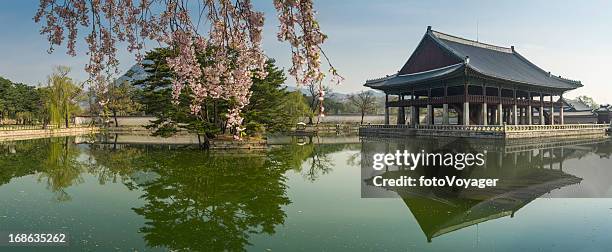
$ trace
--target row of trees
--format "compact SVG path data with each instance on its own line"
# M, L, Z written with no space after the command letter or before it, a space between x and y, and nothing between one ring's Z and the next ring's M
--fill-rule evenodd
M82 98L82 85L78 84L68 76L70 68L61 66L55 68L54 72L49 76L46 84L39 87L32 86L21 83L14 83L7 79L0 77L0 124L41 124L45 126L51 124L59 127L63 125L68 128L73 114L81 110L78 103Z
M34 87L19 83L14 83L7 79L0 77L0 122L10 121L16 123L23 124L30 123L37 120L38 116L43 112L41 108L43 103L42 92Z
M147 78L131 82L108 81L108 91L100 95L90 90L85 92L84 83L78 83L69 77L70 69L62 66L56 67L45 84L38 87L13 83L5 79L1 79L0 106L0 115L7 123L54 125L61 127L70 127L70 120L78 113L89 114L103 119L102 122L109 123L114 117L114 126L120 126L116 116L125 115L146 114L158 118L148 126L155 135L167 137L182 131L197 134L204 148L208 148L210 139L222 134L237 136L245 135L256 136L266 132L281 132L289 130L304 117L313 118L321 107L321 94L311 86L312 91L310 96L297 91L290 92L283 85L286 79L283 71L276 66L274 60L268 60L265 65L265 70L268 74L263 77L252 74L253 85L249 88L250 100L241 111L242 120L236 127L229 113L238 101L233 97L225 97L221 95L213 95L196 103L193 102L193 95L188 90L181 92L177 99L173 99L173 85L176 75L166 60L178 55L175 50L168 48L159 48L148 52L143 63ZM330 101L326 106L337 111L350 109L363 115L374 110L377 100L371 92L363 92L350 97L345 101ZM207 67L215 62L205 53L197 56L203 71ZM194 106L199 106L198 113L193 113Z
M192 114L191 93L183 92L176 103L172 98L174 73L170 68L166 59L177 53L164 47L148 52L144 65L147 78L133 82L110 81L108 85L109 89L103 96L97 96L93 90L85 91L82 83L78 83L69 77L70 69L66 67L56 67L45 84L38 87L14 83L2 78L2 88L0 94L0 114L5 123L17 124L51 124L69 128L71 120L75 114L80 113L102 118L104 123L114 118L114 126L120 126L116 116L142 114L151 115L159 118L147 127L152 129L154 135L169 136L183 130L194 133L203 138L202 144L206 147L210 138L219 134L236 133L256 135L266 132L274 132L287 131L302 118L312 114L302 94L298 92L289 92L282 86L286 79L282 70L276 67L273 60L266 61L266 70L269 74L265 78L253 77L253 84L250 89L250 102L242 111L243 122L237 127L229 127L228 111L237 101L232 98L222 97L205 99L199 104L202 108L198 114ZM206 55L200 55L202 65L212 64Z

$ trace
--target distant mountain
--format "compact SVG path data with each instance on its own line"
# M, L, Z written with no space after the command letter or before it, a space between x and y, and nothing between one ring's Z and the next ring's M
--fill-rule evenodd
M117 77L116 83L121 83L125 81L132 83L139 80L143 80L147 78L149 74L147 73L142 65L137 63L132 66L128 71L118 78ZM141 62L147 64L152 64L153 62L149 60L144 60Z

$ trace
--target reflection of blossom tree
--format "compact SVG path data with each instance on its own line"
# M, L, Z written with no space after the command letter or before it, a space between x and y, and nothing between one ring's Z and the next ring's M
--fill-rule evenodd
M147 219L146 225L140 229L150 247L165 247L172 250L187 251L216 251L220 250L241 251L249 244L248 240L251 234L273 234L276 225L282 224L286 215L281 208L291 201L285 194L285 170L282 161L273 157L246 155L225 155L205 153L198 151L178 151L161 155L162 151L149 151L143 155L142 167L159 175L155 181L145 183L141 185L146 203L143 207L135 208L134 211Z
M129 183L129 176L135 172L135 159L139 157L143 150L140 148L125 147L123 146L119 148L116 143L108 145L97 144L95 145L91 145L89 151L90 159L88 163L90 163L89 172L97 177L100 184L104 184L107 182L117 183L118 182L122 182L132 189L134 188Z
M309 156L304 165L307 169L302 169L301 172L304 178L311 182L316 181L320 176L325 175L333 171L332 160L329 156L330 154L344 150L351 147L351 145L339 144L311 144L312 148L312 152Z

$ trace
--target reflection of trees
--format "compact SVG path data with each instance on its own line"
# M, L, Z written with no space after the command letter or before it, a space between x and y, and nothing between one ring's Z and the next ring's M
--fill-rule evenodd
M171 250L204 251L227 250L232 251L245 249L252 234L274 234L276 225L283 224L286 216L282 207L291 203L285 192L287 188L285 173L289 170L296 170L312 181L331 170L331 153L346 149L349 145L319 145L313 144L276 146L266 152L252 153L218 153L176 148L168 152L168 146L142 146L93 144L88 146L76 145L73 138L54 138L0 145L0 182L5 184L14 177L39 173L38 180L45 183L55 193L58 200L69 200L70 196L64 191L67 187L84 181L80 173L87 172L97 177L99 183L122 182L132 189L143 190L144 205L133 210L148 221L141 229L149 246L166 248Z
M36 140L19 141L18 144L14 142L4 142L0 143L0 185L6 184L13 178L34 174L40 167L46 147L46 141Z
M140 157L144 149L140 148L135 148L127 146L121 146L119 149L116 144L108 145L98 144L91 145L88 152L89 156L89 172L97 177L100 184L104 184L108 182L116 183L121 182L125 183L131 190L133 187L129 182L129 178L136 170L135 160Z
M80 175L84 170L85 164L77 160L80 151L74 143L74 137L63 137L61 138L51 138L2 143L0 149L0 184L8 183L13 178L39 173L38 178L39 182L43 181L47 184L47 188L56 194L56 199L62 201L71 199L64 189L76 183L82 182Z
M320 176L325 175L329 173L333 170L332 163L332 159L328 156L330 154L344 150L350 147L350 145L344 144L323 144L319 145L315 144L303 145L303 147L306 147L309 152L304 161L304 165L296 166L300 171L305 179L312 182L316 181Z
M70 196L65 191L66 188L76 183L82 183L83 181L81 173L85 171L85 163L76 160L81 152L73 142L73 138L65 137L63 138L55 138L49 139L46 159L42 161L43 166L38 179L46 182L49 189L56 194L56 199L60 201L70 200Z
M275 158L275 154L283 155L286 153L271 153L268 157L261 155L223 155L188 150L171 152L149 151L143 154L142 165L150 173L158 173L157 179L141 185L146 202L144 206L133 210L147 219L147 225L141 229L149 246L191 251L244 250L250 235L262 233L273 234L275 226L284 222L285 214L281 208L291 201L285 194L286 187L284 174L286 170L282 160Z

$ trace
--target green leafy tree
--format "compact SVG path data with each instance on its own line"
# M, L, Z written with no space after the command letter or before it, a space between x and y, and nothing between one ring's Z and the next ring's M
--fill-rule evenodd
M289 93L284 99L282 106L282 111L289 116L284 117L286 121L287 125L295 126L299 122L304 118L309 118L314 115L309 106L305 98L302 93L298 91L294 91Z
M19 124L33 124L42 121L44 113L41 104L43 97L36 87L20 83L14 83L7 79L0 77L0 122L3 119L10 119Z
M306 102L302 95L297 92L289 92L283 85L286 79L282 70L275 66L273 60L269 60L266 65L267 77L263 79L254 78L251 90L252 94L250 99L250 103L243 109L245 127L248 134L253 135L265 131L273 133L276 132L285 132L290 130L302 117L311 115Z
M47 110L48 108L51 123L60 127L63 122L66 128L68 128L71 116L81 108L78 105L78 99L82 91L82 87L77 85L68 75L70 71L70 68L65 66L59 66L54 69L54 73L48 77L48 81L49 93L47 99Z
M141 90L139 101L143 106L144 112L158 118L147 127L154 130L153 135L165 136L171 136L182 130L197 134L203 148L209 148L209 139L226 132L227 127L226 114L235 101L229 100L207 98L199 104L202 108L199 114L193 115L190 108L191 102L189 90L182 92L179 97L178 104L172 102L172 81L174 77L174 73L168 66L166 59L176 54L172 50L165 48L159 48L151 51L146 55L143 66L148 75L146 79L133 83ZM262 79L254 78L251 93L250 103L242 110L244 119L243 124L250 135L255 135L264 131L272 132L289 130L304 113L288 113L288 107L296 111L303 107L304 100L293 99L293 95L281 86L285 80L283 72L274 65L274 60L267 61L266 67L269 73L267 77ZM207 55L198 55L199 62L204 67L212 63Z
M118 115L131 115L141 111L142 105L134 99L137 89L128 82L124 81L120 83L114 83L112 84L108 93L109 97L109 102L106 108L114 118L115 126L118 127L119 125L117 118Z

